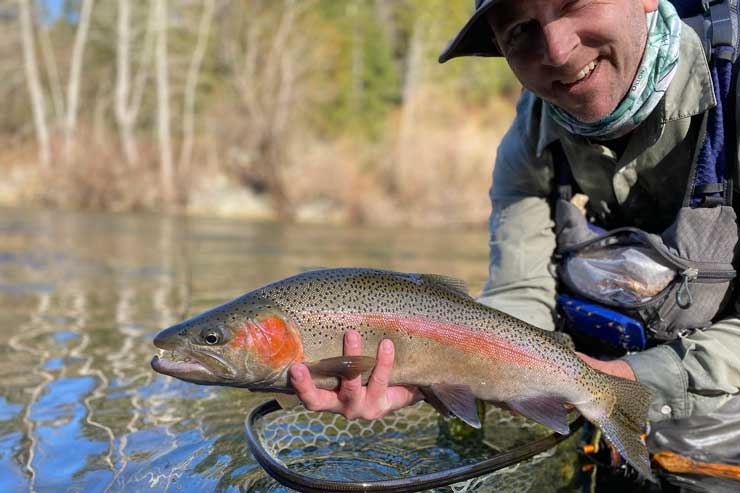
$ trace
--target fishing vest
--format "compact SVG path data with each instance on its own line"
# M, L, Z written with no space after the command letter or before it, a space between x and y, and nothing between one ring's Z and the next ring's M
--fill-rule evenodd
M738 0L673 0L679 15L700 36L709 62L717 105L692 121L698 128L699 135L682 204L672 224L660 234L649 233L636 227L622 227L608 231L600 228L595 219L572 199L577 191L564 150L559 141L550 146L555 169L554 218L557 238L556 261L559 283L558 308L575 340L581 336L626 351L641 350L708 327L721 316L730 303L736 271L733 264L738 243L737 217L733 204L733 183L737 185L740 166L736 128L736 115L740 114L740 97L736 97L737 88L735 67L738 53Z

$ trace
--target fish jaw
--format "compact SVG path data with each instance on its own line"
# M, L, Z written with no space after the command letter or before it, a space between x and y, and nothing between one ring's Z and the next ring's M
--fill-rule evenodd
M223 379L217 375L199 361L195 360L183 360L173 357L162 357L155 355L151 361L151 365L152 369L159 373L192 383L205 384L222 384Z
M231 365L228 360L215 352L200 350L194 351L186 345L177 342L167 337L159 337L173 328L165 330L155 339L154 344L161 350L159 355L155 355L151 361L151 368L159 373L193 383L213 385L217 384L228 385L236 381L238 370Z

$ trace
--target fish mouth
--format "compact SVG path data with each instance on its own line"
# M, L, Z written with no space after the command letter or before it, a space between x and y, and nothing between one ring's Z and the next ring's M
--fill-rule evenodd
M223 358L218 355L202 351L195 354L176 349L160 349L160 354L154 356L151 361L151 366L153 370L159 373L193 383L206 384L227 384L235 379L236 372Z

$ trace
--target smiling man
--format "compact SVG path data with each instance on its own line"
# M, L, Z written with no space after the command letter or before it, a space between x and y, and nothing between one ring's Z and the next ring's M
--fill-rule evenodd
M612 113L630 88L640 65L647 35L645 15L657 9L657 0L638 2L615 1L611 2L534 0L526 2L502 0L485 11L485 18L495 36L497 47L505 57L522 85L539 97L584 123L591 123L606 117Z
M672 282L648 302L615 304L642 323L647 339L646 349L608 362L581 355L587 363L605 372L644 383L656 392L649 416L654 421L709 413L740 392L740 318L730 290L737 233L729 176L735 158L722 133L724 118L718 100L720 75L714 82L701 38L680 19L668 0L477 0L474 14L440 57L441 63L460 56L504 56L525 89L517 106L517 116L498 149L491 192L490 249L490 278L479 301L547 330L554 330L557 320L556 293L598 291L604 287L598 283L564 284L562 258L579 250L570 246L606 236L611 246L646 250L648 259L671 259L667 266L676 269ZM315 389L304 366L296 364L291 371L293 385L309 409L335 411L350 417L375 418L422 398L416 389L386 386L393 362L393 346L387 342L378 349L376 369L366 388L357 380L345 381L336 392ZM589 199L586 218L573 210L570 190ZM360 340L355 332L345 336L345 353L360 354ZM716 166L719 183L697 184L697 176ZM593 230L617 231L598 236Z

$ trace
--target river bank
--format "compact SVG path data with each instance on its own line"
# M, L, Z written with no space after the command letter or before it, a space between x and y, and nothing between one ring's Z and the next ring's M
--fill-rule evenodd
M490 206L488 197L496 148L514 115L512 100L493 99L488 107L466 107L449 102L420 110L415 134L403 137L398 131L398 118L389 118L384 136L373 141L344 138L321 139L307 132L286 146L286 164L274 170L279 187L269 186L264 175L244 171L233 163L249 160L238 149L205 139L198 140L194 152L197 164L178 170L175 206L165 207L156 142L150 142L135 165L120 161L115 135L103 131L91 132L84 152L76 152L74 159L64 160L62 142L54 141L56 161L46 170L38 163L35 143L24 139L5 140L0 147L0 170L4 177L0 185L0 207L50 207L63 210L126 211L168 211L197 217L228 217L262 221L287 220L303 223L445 226L458 224L483 225L487 220Z

